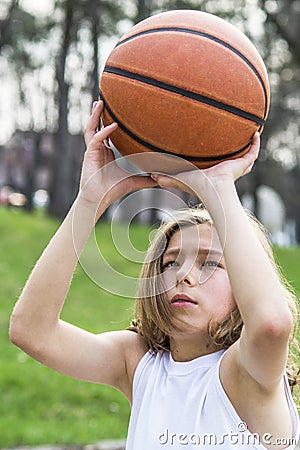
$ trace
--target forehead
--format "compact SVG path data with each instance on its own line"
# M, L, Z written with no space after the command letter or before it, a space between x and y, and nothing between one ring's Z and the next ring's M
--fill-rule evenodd
M210 251L215 250L219 252L223 252L221 246L215 227L210 224L207 223L194 226L184 226L178 229L172 236L166 249L166 253L172 249L177 250L189 250L198 251L202 250Z

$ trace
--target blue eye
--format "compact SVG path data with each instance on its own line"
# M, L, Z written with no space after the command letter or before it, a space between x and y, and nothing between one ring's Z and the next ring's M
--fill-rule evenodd
M219 267L220 265L218 261L208 260L204 262L203 267L210 267L214 268L215 267Z
M180 264L176 261L169 261L162 264L162 270L167 269L167 268L178 267L179 265Z

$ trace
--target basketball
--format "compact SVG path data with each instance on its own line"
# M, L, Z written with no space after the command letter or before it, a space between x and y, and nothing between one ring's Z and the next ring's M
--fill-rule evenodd
M269 111L270 93L267 71L259 52L245 34L228 22L212 14L191 10L175 10L154 15L140 22L121 38L108 57L100 79L100 98L104 101L103 125L118 122L118 127L110 136L111 141L122 155L145 153L148 158L142 158L142 169L148 172L155 171L174 173L184 169L179 157L200 168L207 168L225 160L241 157L249 150L253 136L256 131L262 132Z

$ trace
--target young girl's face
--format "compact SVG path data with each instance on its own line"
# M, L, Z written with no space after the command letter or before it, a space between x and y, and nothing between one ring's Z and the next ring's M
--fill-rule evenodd
M222 250L216 231L213 226L206 224L184 227L174 233L164 254L162 261L163 279L166 290L166 295L174 311L174 316L180 318L185 332L189 329L207 331L207 326L210 321L222 322L235 308L235 304Z

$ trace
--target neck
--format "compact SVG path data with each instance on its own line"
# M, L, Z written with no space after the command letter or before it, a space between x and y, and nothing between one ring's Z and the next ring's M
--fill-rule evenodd
M207 340L207 335L199 335L199 332L192 335L188 335L185 333L176 333L176 335L170 337L170 350L174 361L183 362L189 361L201 356L202 356L221 350L212 345L208 345Z

